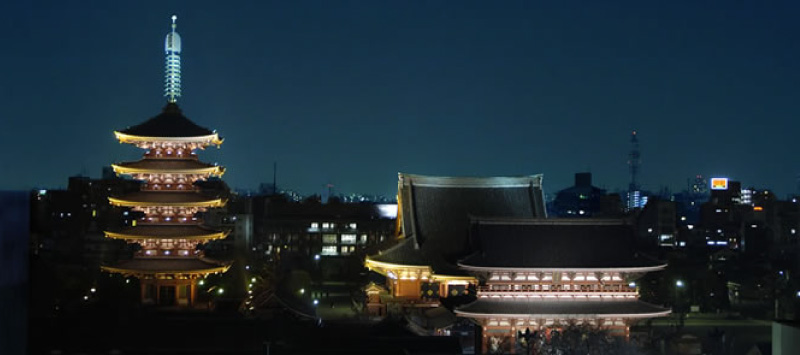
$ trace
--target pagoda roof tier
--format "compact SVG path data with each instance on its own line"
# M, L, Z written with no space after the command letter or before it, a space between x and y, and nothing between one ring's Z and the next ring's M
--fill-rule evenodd
M229 234L230 230L218 230L195 224L191 225L149 225L143 224L135 227L128 227L114 231L105 231L106 237L125 240L158 239L179 239L205 241L220 239L224 239Z
M117 174L152 173L156 173L165 174L169 173L174 174L209 174L217 176L223 175L225 170L222 166L201 162L195 159L143 159L135 162L125 162L118 164L113 164L112 167Z
M223 142L216 132L200 126L196 124L183 115L179 107L176 103L172 102L166 105L160 114L138 125L130 127L120 131L114 132L118 140L123 143L148 142L194 142L219 145Z
M636 252L634 248L636 235L634 228L620 220L596 219L520 219L498 218L475 218L472 222L471 233L480 251L460 261L458 265L470 271L599 271L644 272L659 270L665 268L666 264L649 258Z
M111 197L108 198L111 204L115 206L126 207L222 207L226 202L221 198L217 197L210 197L198 192L159 191L139 191L127 194L119 198Z
M671 313L669 309L634 299L614 300L593 300L589 301L577 300L566 300L560 299L546 300L531 298L495 298L479 297L476 301L456 309L455 313L460 316L474 318L494 318L498 317L513 318L571 318L575 319L598 318L645 318L665 316Z
M209 274L226 272L232 263L230 262L222 262L206 258L185 257L183 258L164 258L149 257L145 258L135 258L128 260L122 261L113 266L101 266L102 271L121 274L128 276L144 277L162 275L182 275L200 276Z

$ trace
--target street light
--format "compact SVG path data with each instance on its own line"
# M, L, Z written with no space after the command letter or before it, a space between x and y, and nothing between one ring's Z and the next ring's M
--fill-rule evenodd
M678 287L680 288L684 287L684 282L681 280L677 280L675 284L677 288Z

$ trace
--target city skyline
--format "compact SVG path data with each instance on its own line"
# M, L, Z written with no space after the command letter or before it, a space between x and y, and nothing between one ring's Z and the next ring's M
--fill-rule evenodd
M0 100L0 116L6 118L7 128L0 133L5 162L15 173L2 179L5 190L64 186L67 176L83 173L96 177L108 162L130 160L136 155L115 142L112 132L157 115L163 106L163 37L169 29L167 19L174 13L179 15L184 43L183 95L179 102L187 117L230 138L223 149L204 152L210 161L224 162L230 171L224 178L233 188L256 189L261 182L271 182L273 161L278 163L278 186L311 194L320 192L325 184L335 184L337 192L393 195L398 172L449 175L528 175L543 173L545 190L551 192L570 186L574 172L591 171L597 187L623 191L628 182L627 157L630 131L638 130L642 154L640 181L645 189L656 190L664 186L680 191L694 175L731 177L746 186L774 189L780 196L797 191L798 159L787 148L798 125L792 121L800 71L795 22L796 4L715 8L709 5L507 4L493 6L471 2L455 8L446 4L254 4L221 7L206 2L174 3L169 6L97 3L81 8L62 3L32 4L16 2L2 6L9 54L0 60L9 71Z

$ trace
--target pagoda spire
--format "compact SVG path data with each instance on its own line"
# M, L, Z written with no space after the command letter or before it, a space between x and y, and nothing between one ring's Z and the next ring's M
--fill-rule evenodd
M173 14L172 18L171 32L166 35L165 42L165 51L166 55L165 68L165 89L164 94L170 104L177 102L177 98L181 96L180 62L181 40L180 36L176 31L176 24L177 16Z

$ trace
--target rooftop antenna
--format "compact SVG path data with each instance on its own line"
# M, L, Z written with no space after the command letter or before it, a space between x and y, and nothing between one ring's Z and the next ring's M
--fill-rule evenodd
M169 103L177 103L177 98L181 96L180 62L181 42L180 36L176 31L176 24L177 16L173 14L172 18L171 32L166 35L165 42L166 61L165 66L165 95Z

